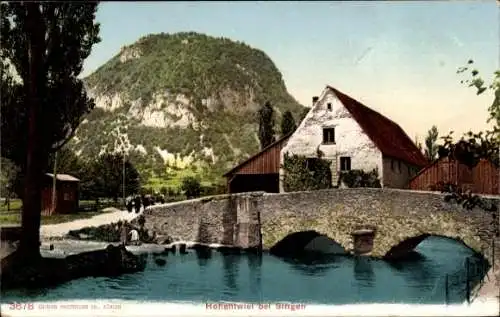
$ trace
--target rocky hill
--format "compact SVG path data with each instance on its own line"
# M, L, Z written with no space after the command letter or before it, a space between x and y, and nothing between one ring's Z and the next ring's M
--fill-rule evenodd
M90 96L95 99L96 107L85 119L70 146L82 157L94 157L105 150L118 151L122 145L149 185L177 186L181 177L195 173L207 182L221 181L221 173L259 149L256 112L263 103L270 101L276 111L278 123L282 113L289 109L297 118L304 108L287 92L281 73L266 54L243 43L190 32L192 33L158 34L145 36L133 44L122 48L119 53L84 80Z

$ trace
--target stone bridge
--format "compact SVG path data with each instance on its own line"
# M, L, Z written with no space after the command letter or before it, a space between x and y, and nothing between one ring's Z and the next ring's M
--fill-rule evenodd
M325 235L339 244L348 252L353 251L352 233L360 229L373 229L375 234L371 251L366 254L376 257L388 257L409 251L430 235L445 236L462 242L472 249L482 254L492 263L492 258L500 246L500 240L495 235L495 226L498 226L498 210L496 221L492 221L492 213L477 209L469 210L463 209L459 204L444 202L444 195L437 193L390 189L352 188L273 194L258 192L215 196L150 207L145 213L146 219L146 228L153 230L160 235L167 235L176 240L190 241L204 243L216 243L246 248L255 248L262 247L267 250L292 233L313 230ZM491 203L499 203L500 197L489 197Z

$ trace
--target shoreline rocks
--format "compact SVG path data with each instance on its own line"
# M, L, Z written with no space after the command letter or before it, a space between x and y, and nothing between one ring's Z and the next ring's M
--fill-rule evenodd
M114 223L97 226L86 227L76 230L71 230L63 237L71 239L88 241L115 242L123 242L127 241L128 233L132 230L138 230L140 242L149 243L156 242L157 238L154 232L150 232L143 227L140 220L135 221L135 218L133 222L119 221ZM164 241L168 241L169 237L163 237ZM144 216L140 215L139 218Z
M1 289L6 290L20 288L40 288L54 286L76 279L84 277L117 276L122 274L139 272L144 270L146 262L129 251L122 245L118 246L109 245L103 250L99 250L91 251L70 255L64 258L41 257L37 261L27 263L16 253L11 254L10 265L6 267L1 276Z

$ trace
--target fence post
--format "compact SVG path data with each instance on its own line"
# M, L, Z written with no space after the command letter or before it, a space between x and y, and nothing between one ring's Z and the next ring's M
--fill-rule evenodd
M469 259L468 256L465 260L466 272L466 295L467 303L470 304L470 291L469 274Z
M495 236L492 240L492 259L491 268L495 269Z
M446 274L445 277L445 304L448 305L449 303L449 291L448 286L449 288L448 284L449 286L448 278L448 274Z

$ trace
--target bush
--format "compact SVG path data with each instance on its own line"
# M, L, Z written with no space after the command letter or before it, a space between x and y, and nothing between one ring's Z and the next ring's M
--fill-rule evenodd
M213 185L211 186L203 186L201 192L203 196L209 196L225 194L227 191L226 186L222 185Z
M320 154L318 152L318 157L314 158L308 158L304 156L296 155L291 155L285 154L283 167L284 171L284 187L285 191L305 191L332 188L331 179L330 161L322 159Z
M199 197L201 193L201 184L199 179L195 177L190 176L188 177L183 178L181 188L185 195L188 199L195 198Z
M339 185L343 183L349 188L366 187L377 188L381 188L381 184L378 175L377 169L373 169L372 171L367 173L362 170L357 170L341 171L339 179Z

